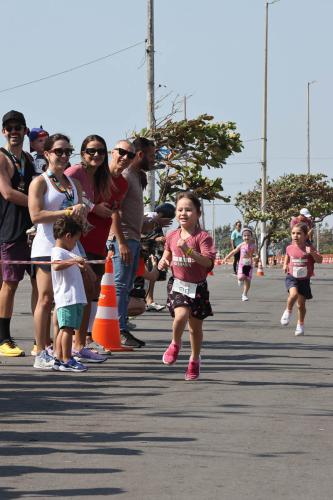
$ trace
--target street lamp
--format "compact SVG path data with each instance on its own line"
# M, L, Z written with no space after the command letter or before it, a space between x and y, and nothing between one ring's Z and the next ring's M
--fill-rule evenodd
M261 211L264 212L266 203L267 191L267 105L268 83L268 14L269 6L281 0L273 0L269 2L266 2L265 21L265 39L264 62L264 87L263 110L263 135L262 139L263 143L262 147L261 190ZM267 253L266 250L266 244L263 244L266 234L266 225L265 221L261 221L261 260L263 266L266 266Z
M310 172L310 85L316 83L316 79L307 83L307 173L309 176Z

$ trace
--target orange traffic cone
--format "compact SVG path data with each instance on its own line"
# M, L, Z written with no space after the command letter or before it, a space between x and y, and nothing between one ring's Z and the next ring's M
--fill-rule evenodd
M257 276L261 276L260 277L264 276L264 272L261 260L259 259L258 263Z
M93 340L112 351L132 351L132 347L125 347L121 345L116 294L114 279L112 259L107 259L105 265L105 273L103 276L101 283L101 290L98 302L98 306L92 331Z

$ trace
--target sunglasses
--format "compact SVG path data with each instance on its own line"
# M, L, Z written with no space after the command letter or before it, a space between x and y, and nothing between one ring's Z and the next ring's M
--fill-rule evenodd
M126 150L122 148L113 148L118 151L119 155L123 157L127 155L128 159L134 159L136 155L136 153Z
M3 128L9 133L13 132L11 131L15 131L17 132L21 131L25 128L24 125L16 125L10 126L8 125Z
M64 155L68 157L70 157L73 153L73 149L71 148L56 148L49 151L50 153L54 153L58 158L60 158Z
M90 156L94 156L96 153L101 156L102 156L106 155L106 150L103 148L86 148L84 152Z

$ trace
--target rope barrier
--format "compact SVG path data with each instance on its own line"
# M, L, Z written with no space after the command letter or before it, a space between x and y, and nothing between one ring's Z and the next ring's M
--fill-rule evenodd
M41 265L49 265L53 263L50 261L37 261L31 260L27 261L11 260L0 260L0 264L5 264L26 265L30 264ZM104 260L85 260L86 263L93 264L105 264L106 260L107 259L102 259ZM59 261L60 260L56 261L59 262Z

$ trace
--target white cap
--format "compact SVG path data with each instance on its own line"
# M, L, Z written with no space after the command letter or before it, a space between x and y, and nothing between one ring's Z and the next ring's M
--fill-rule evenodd
M311 218L312 217L308 209L307 208L303 208L300 210L300 214L308 218Z

